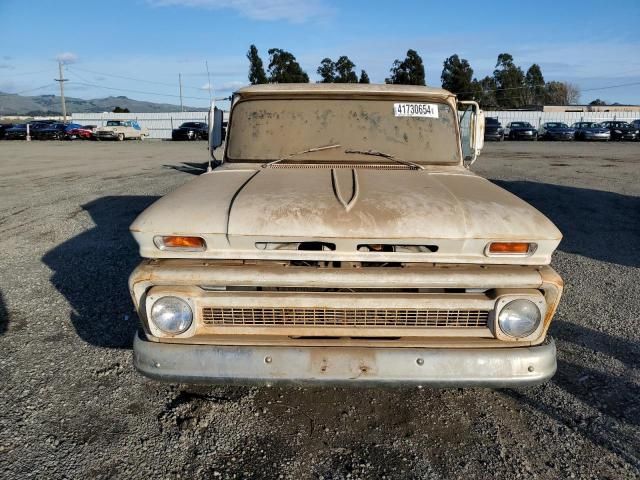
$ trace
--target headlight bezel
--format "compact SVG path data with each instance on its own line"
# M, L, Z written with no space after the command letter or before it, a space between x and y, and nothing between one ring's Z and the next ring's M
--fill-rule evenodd
M541 292L532 290L531 293L517 293L503 294L498 297L496 301L493 316L492 329L495 336L498 339L512 342L533 341L540 337L544 329L547 309L546 301ZM514 336L503 330L500 321L500 315L504 308L512 302L518 300L527 300L531 302L535 305L539 312L540 319L535 329L526 335L520 337Z
M147 322L151 335L158 337L178 337L191 336L195 327L195 309L192 301L188 298L174 294L168 293L155 296L151 296L147 298ZM190 315L188 323L184 328L172 330L163 327L154 316L154 309L160 305L160 302L169 300L178 301L188 308Z

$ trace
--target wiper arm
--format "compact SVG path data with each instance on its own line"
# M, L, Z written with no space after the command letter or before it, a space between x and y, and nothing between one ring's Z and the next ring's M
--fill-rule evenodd
M276 164L289 159L294 156L299 155L336 148L340 148L342 146L339 144L332 145L316 147L293 153L292 153L285 157L280 158L262 165L263 168Z
M416 169L424 170L424 166L413 162L399 159L395 158L393 155L373 150L345 150L345 154L358 154L376 156L382 157L396 162Z

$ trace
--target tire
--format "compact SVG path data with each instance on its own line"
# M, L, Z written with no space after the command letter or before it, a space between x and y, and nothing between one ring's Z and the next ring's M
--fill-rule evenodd
M123 133L119 133L117 136L117 140L120 141L124 141L125 137Z

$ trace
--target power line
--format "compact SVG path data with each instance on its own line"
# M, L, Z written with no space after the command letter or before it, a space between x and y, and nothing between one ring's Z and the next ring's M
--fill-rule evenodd
M540 85L530 86L526 85L517 87L501 88L482 90L483 93L487 93L503 91L519 90L535 88L544 88L545 84L538 84ZM581 93L582 92L600 90L604 90L623 87L640 85L640 82L632 82L630 83L622 84L599 87L584 89L580 88ZM468 94L477 93L477 91L466 91L464 92L457 92L456 95L464 94Z
M22 76L33 75L48 72L50 72L51 69L47 68L42 70L29 72L16 73L12 73L10 76L12 77L17 76Z
M598 87L586 89L581 89L582 92L587 91L603 90L617 88L623 87L640 85L640 82L634 82L630 83L622 84L608 86L604 87Z
M73 70L78 70L83 72L90 73L98 75L102 75L111 77L116 78L134 81L165 86L175 87L175 84L172 83L162 82L151 80L136 78L114 74L101 72L80 68L74 66L73 68L68 67L68 69ZM202 90L197 87L187 86L183 86L183 88L188 88L196 90Z
M51 83L46 85L34 88L21 91L13 93L0 93L0 96L4 96L21 95L25 93L26 93L43 89L54 86L55 84L56 83Z
M74 77L75 77L79 78L81 81L85 82L89 82L90 81L80 75L76 72L70 71L72 72L68 72ZM68 68L67 70L69 70Z
M86 82L70 81L70 83L80 85L93 87L101 89L126 92L129 93L136 93L149 95L160 96L175 98L180 98L180 95L160 93L156 92L142 91L138 90L126 89L111 87L104 86ZM183 98L203 100L209 100L205 97L183 96ZM227 100L231 97L219 97L221 98L216 98L216 100Z

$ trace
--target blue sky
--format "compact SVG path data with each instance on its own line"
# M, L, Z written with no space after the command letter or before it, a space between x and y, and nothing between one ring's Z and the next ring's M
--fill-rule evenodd
M273 46L291 51L314 81L316 68L323 58L346 55L368 72L372 82L383 82L395 58L403 58L409 48L416 49L425 61L428 85L439 86L443 59L455 53L469 60L477 78L492 73L498 53L509 52L524 71L533 63L540 64L546 80L570 81L582 88L582 103L598 98L625 103L640 103L640 1L566 0L523 2L436 1L232 0L110 0L103 2L74 1L0 0L0 91L29 95L56 93L57 57L67 62L66 95L85 98L125 95L131 98L178 104L178 73L182 73L185 105L204 106L208 103L206 60L209 66L215 96L222 96L247 83L248 64L245 55L250 44L256 44L267 67L267 50ZM598 90L591 89L632 83L636 85Z

